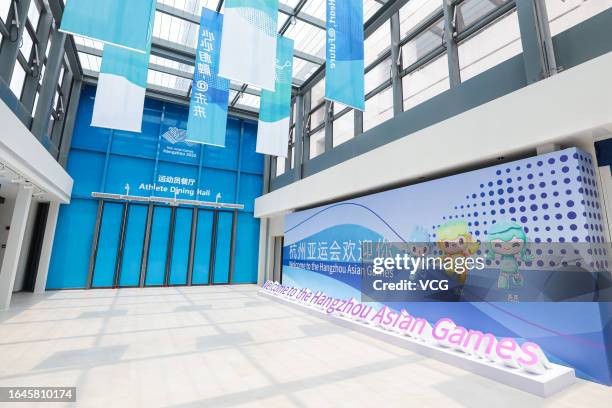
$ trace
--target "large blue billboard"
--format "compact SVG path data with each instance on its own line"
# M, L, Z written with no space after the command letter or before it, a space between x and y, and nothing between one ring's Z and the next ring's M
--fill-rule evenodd
M561 151L345 201L286 215L283 260L283 284L318 291L337 298L367 299L435 321L445 316L463 326L541 345L551 361L575 368L578 376L607 384L612 384L609 352L611 303L604 296L605 282L609 282L608 267L602 247L605 241L592 158L576 148ZM453 256L452 247L458 245L465 256L482 256L486 263L486 268L462 274L447 270L431 272L449 279L450 289L444 296L419 298L408 293L377 299L372 291L366 254L379 251L399 242L422 253L430 252L434 256Z

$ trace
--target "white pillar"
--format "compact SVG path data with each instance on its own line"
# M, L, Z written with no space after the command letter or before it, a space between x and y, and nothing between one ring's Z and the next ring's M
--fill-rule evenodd
M266 276L268 252L268 218L261 218L260 221L259 247L258 266L258 275L257 284L261 286L266 280Z
M32 198L32 189L20 184L18 191L12 216L4 257L0 271L0 310L5 310L9 308L20 255L21 251Z
M43 240L37 272L34 290L34 294L39 294L44 293L47 279L50 261L54 239L60 205L58 202L51 202L49 206Z

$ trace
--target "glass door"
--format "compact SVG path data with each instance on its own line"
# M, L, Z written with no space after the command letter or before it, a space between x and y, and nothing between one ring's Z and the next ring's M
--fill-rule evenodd
M109 288L115 285L116 264L118 256L124 211L124 204L108 202L104 202L103 207L97 248L95 254L95 260L91 285L92 288Z
M192 281L192 285L205 285L210 283L211 255L213 236L213 229L215 214L213 211L205 210L198 210L194 254Z
M171 258L169 271L168 284L172 286L179 285L187 285L191 240L191 235L193 214L193 210L189 208L175 208L174 225L173 235L171 239L172 244L171 248Z
M127 216L119 280L119 287L139 287L144 246L145 242L146 228L148 213L148 206L140 204L130 204L128 209Z
M217 211L216 233L214 239L215 246L214 257L213 284L229 284L231 279L230 276L230 268L231 246L233 231L233 225L234 213L225 211Z
M154 206L148 251L147 267L146 271L145 286L163 286L165 282L166 273L169 238L172 211L171 207Z

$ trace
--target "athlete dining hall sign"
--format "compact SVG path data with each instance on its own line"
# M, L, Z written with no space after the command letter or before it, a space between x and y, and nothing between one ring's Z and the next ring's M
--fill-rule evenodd
M448 362L457 362L463 368L507 384L544 397L559 391L575 382L574 369L551 363L540 346L532 342L520 342L513 338L497 338L494 334L466 328L456 324L451 318L440 318L433 325L426 319L412 315L406 310L397 311L387 306L374 303L361 302L353 298L349 299L336 298L321 291L312 291L306 288L298 288L269 281L262 286L262 294L291 302L328 316L352 323L356 327L365 328L394 339L400 338L408 344L425 346L416 352L427 350L427 355ZM442 353L431 353L432 349Z

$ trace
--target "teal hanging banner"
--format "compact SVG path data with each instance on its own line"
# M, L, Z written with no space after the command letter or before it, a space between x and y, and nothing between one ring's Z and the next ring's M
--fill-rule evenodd
M151 9L149 31L146 37L149 38L145 54L128 49L107 44L104 47L97 85L91 125L93 126L140 133L141 131L147 82L153 24L156 9Z
M229 80L219 77L220 46L223 22L223 15L203 7L201 15L200 28L196 56L194 75L188 121L186 140L191 142L225 147L225 139L229 93Z
M364 58L363 0L326 0L327 27L326 36L326 59L325 96L328 100L338 102L362 111L365 109Z
M147 47L151 40L151 27L153 23L153 17L156 6L156 0L69 0L66 4L62 18L60 31L78 36L84 37L132 50L143 54L147 52Z
M290 124L291 96L294 41L281 36L277 40L276 72L275 81L275 92L262 90L259 119L256 152L281 157L287 157L288 149L288 140Z

